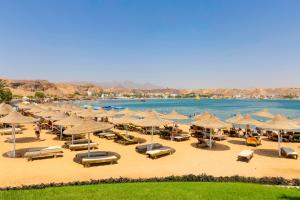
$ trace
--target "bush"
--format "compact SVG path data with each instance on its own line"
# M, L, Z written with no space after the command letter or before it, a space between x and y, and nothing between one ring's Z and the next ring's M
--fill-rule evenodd
M251 183L273 185L300 186L300 179L287 179L280 177L266 177L258 178L254 177L234 176L224 176L216 177L204 174L199 175L195 175L189 174L191 175L177 176L162 177L146 178L133 179L127 178L118 178L100 179L96 180L92 179L89 181L77 181L65 183L50 183L44 184L44 183L33 185L24 185L17 187L6 187L0 188L0 190L12 190L35 189L41 189L51 187L73 186L78 185L90 185L101 184L122 183L126 183L149 182L230 182Z
M11 91L9 90L11 89L5 88L1 90L0 91L0 101L3 102L7 102L11 101L13 96Z
M36 94L34 96L39 99L45 98L47 96L42 92L38 91L34 93Z

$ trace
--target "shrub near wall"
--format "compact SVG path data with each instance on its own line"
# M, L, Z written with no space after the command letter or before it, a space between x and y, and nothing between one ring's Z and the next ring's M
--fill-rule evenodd
M53 183L30 185L24 185L16 187L6 187L0 188L0 190L13 190L36 189L41 189L51 187L71 186L84 185L106 184L111 183L109 184L116 183L126 183L149 182L231 182L252 183L270 185L296 186L300 186L300 179L287 179L280 177L267 177L257 178L253 177L235 176L224 176L216 177L204 174L199 175L195 175L173 176L164 177L144 178L135 179L125 178L114 178L94 180L92 179L88 181L79 181L64 183Z

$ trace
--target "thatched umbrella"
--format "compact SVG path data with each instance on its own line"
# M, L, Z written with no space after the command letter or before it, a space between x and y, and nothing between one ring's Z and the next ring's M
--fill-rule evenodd
M44 109L39 106L35 105L31 105L31 106L28 112L32 113L33 114L40 113L38 112L46 111Z
M276 115L274 118L258 126L265 129L279 130L278 131L278 146L279 156L281 156L280 145L281 140L281 136L280 132L283 130L293 130L300 129L300 125L297 125L294 121L290 120L287 119L287 118L280 115Z
M162 118L171 120L184 120L188 119L188 117L175 111L174 109L173 111L167 114L162 116ZM172 132L171 140L173 141L174 138L173 131ZM175 121L173 122L175 122L174 125L175 126L176 126L176 122Z
M246 132L247 134L247 129L248 131L250 125L258 126L263 122L257 121L259 120L253 119L249 114L247 115L246 115L241 119L235 122L235 124L242 125L246 125Z
M174 109L173 111L167 114L162 116L162 118L166 119L175 120L184 120L188 119L188 117L175 111Z
M233 126L232 125L222 121L216 117L212 115L210 117L204 120L200 120L192 122L193 125L201 127L208 128L210 129L210 134L209 145L211 149L212 147L212 133L213 129L229 128Z
M8 105L10 104L1 103L0 106L0 116L5 115L7 115L13 110L12 106Z
M84 134L88 134L88 158L90 155L90 133L101 131L109 130L109 129L113 128L113 125L108 123L96 122L92 120L84 120L82 123L71 128L65 130L65 134L70 135L72 135L72 144L73 142L73 135Z
M71 116L65 118L57 121L52 124L57 125L61 127L60 141L61 139L62 141L62 136L63 130L62 132L62 127L74 126L82 123L84 120L80 118L75 115L71 115Z
M97 113L90 109L86 109L76 114L80 117L87 118L94 118L95 117Z
M146 127L150 127L152 128L151 139L151 144L154 144L153 143L154 129L154 127L160 127L160 126L174 123L173 121L159 118L158 116L153 113L152 115L147 118L139 119L132 122L132 124L137 125L135 126ZM152 150L152 145L149 146L151 146L150 150L151 148Z
M193 119L196 121L204 120L208 119L213 115L208 112L203 112L205 113L202 113L198 115L196 115Z
M38 120L31 117L28 117L24 116L21 114L15 111L13 111L4 117L0 118L0 123L4 123L11 124L12 126L12 130L13 148L13 152L12 157L15 157L16 141L15 143L16 138L15 133L15 126L16 124L20 124L33 123L37 121Z
M109 121L114 124L119 124L124 125L126 130L126 134L128 135L128 125L132 123L134 121L138 119L135 118L130 116L126 116L125 114L125 116L118 118L114 118Z
M272 118L275 116L273 114L269 112L269 110L265 108L266 109L263 109L253 114L260 117L268 118Z
M243 116L242 115L238 113L238 114L235 115L235 116L228 119L225 121L233 124L237 124L235 123L237 122L243 118Z
M127 108L123 110L118 112L119 115L133 116L136 115L136 112Z

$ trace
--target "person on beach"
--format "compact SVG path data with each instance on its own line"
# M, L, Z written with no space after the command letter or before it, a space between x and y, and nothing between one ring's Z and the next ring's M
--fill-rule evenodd
M35 126L35 133L38 140L40 140L40 125L38 121Z

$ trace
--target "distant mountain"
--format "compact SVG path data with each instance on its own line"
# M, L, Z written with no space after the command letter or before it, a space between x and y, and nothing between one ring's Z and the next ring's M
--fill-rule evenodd
M149 90L159 89L163 89L164 87L156 85L149 83L136 83L131 81L125 80L127 81L118 81L106 82L94 83L94 84L99 86L103 88L121 88L132 89Z

